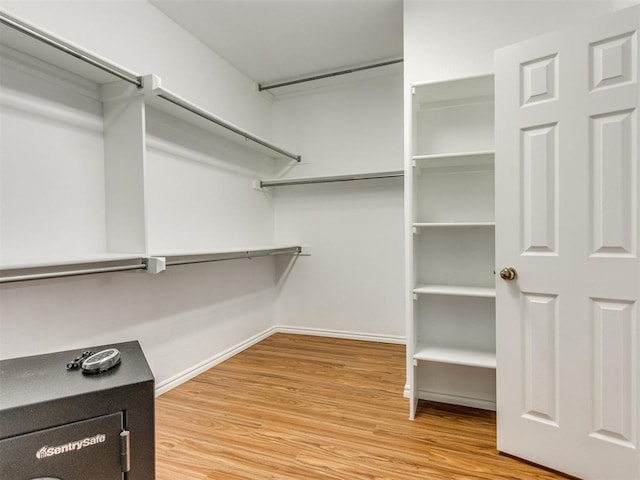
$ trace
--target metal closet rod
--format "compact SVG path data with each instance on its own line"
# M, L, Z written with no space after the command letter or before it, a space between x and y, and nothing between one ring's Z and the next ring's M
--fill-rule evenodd
M286 254L300 254L302 250L300 246L288 247L250 251L245 251L225 253L174 255L176 257L184 257L184 260L165 261L167 266L210 262L239 259L250 259L258 257ZM71 270L0 277L0 283L6 283L74 276L133 270L147 270L147 264L145 258L141 262L130 265L122 265L110 267L101 267ZM16 270L25 270L28 268L16 268Z
M109 267L103 267L75 270L68 270L55 272L21 275L17 275L5 277L0 277L0 283L5 283L44 279L73 276L77 276L102 273L111 272L146 269L146 264L142 263L137 264Z
M357 174L336 176L332 176L308 178L273 180L268 180L260 181L260 187L267 187L284 186L310 184L354 181L385 178L402 177L404 176L404 171L400 170L398 171L393 171L363 174Z
M359 67L355 67L343 70L317 75L297 79L278 83L265 85L259 84L258 87L259 91L263 91L292 85L302 83L328 78L336 76L354 73L360 71L381 67L403 62L403 58L396 59L363 66Z
M0 11L0 23L19 31L24 34L61 51L91 65L139 87L142 87L142 79L136 75L76 47L37 28L27 24L4 12Z
M165 265L169 266L204 263L228 260L245 259L286 254L300 254L302 250L299 246L274 249L254 251L255 252L248 251L227 253L215 254L189 255L175 255L175 257L194 257L192 258L186 258L182 260L167 260Z
M287 157L299 162L301 161L301 156L284 150L230 124L204 110L177 96L166 91L158 94L159 97L173 104L191 112L236 134L245 138L245 140L251 141Z

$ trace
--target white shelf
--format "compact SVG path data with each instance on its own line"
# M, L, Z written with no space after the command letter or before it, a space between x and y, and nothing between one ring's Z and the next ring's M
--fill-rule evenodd
M5 283L47 279L62 277L86 275L99 273L116 272L136 270L148 270L147 258L140 254L94 254L85 256L25 258L4 263L0 265L0 283Z
M99 84L106 84L119 78L152 93L145 96L145 103L194 125L274 158L288 158L299 162L301 157L251 133L194 104L180 96L161 87L155 88L151 85L144 85L160 79L151 75L143 77L59 37L10 15L0 11L0 24L2 24L2 45L13 48Z
M140 253L136 254L132 253L96 253L96 254L60 256L41 256L25 257L8 260L3 259L0 265L0 270L7 270L28 269L53 267L69 265L92 264L123 261L141 259L146 256Z
M421 168L467 167L493 167L494 163L495 151L491 150L459 152L437 154L417 155L412 157L414 166Z
M225 260L240 259L247 259L264 256L271 256L285 254L296 255L302 253L303 249L300 245L285 245L281 244L277 245L249 246L243 246L207 251L175 251L167 253L155 253L150 256L166 258L166 266L185 264L201 263Z
M395 170L393 171L382 171L329 176L303 177L275 179L263 180L260 181L260 187L270 187L296 185L309 184L341 182L387 178L404 177L404 170Z
M495 298L496 294L495 288L485 287L461 286L431 284L418 284L413 290L413 294L443 295L475 297Z
M24 53L99 84L106 84L119 78L136 85L141 86L140 77L134 72L101 57L68 41L4 12L0 12L0 20L2 36L2 45L11 47Z
M494 97L494 79L493 75L483 75L449 80L448 81L428 82L425 83L421 82L415 83L413 86L417 102L421 104L425 103L429 106L438 105L449 102L458 102L462 99L490 97Z
M494 369L496 368L496 353L483 351L442 347L419 345L414 354L413 358L417 360L465 366Z
M286 150L225 120L178 95L164 88L159 87L151 90L150 94L145 96L145 103L150 106L214 134L273 158L286 158L297 162L301 162L301 156Z
M495 222L418 222L411 225L415 228L448 228L452 227L456 228L461 227L467 228L488 227L495 228Z

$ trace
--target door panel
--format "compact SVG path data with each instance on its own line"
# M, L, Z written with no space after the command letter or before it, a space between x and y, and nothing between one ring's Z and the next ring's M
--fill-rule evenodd
M640 478L638 435L640 428L638 299L640 295L638 163L638 33L640 7L634 7L602 18L594 22L501 49L496 54L496 270L511 265L519 273L514 281L498 281L496 302L498 449L585 479L602 480L636 480Z

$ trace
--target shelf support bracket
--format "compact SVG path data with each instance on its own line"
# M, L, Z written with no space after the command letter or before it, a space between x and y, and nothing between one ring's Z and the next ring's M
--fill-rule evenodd
M152 274L156 274L160 273L166 269L166 257L146 257L143 261L146 266L146 272Z

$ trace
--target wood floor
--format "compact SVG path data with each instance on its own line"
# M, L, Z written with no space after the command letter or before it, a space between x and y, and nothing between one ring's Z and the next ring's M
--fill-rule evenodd
M408 401L402 397L405 375L404 346L296 335L276 334L214 368L159 397L156 406L157 452L157 480L265 479L294 480L332 479L339 480L379 479L398 480L420 479L437 480L546 480L567 478L499 454L495 448L495 413L422 402L415 422L408 421Z

